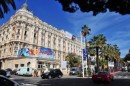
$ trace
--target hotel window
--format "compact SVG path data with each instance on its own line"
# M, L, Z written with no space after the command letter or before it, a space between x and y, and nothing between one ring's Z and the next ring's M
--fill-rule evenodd
M34 33L34 38L36 38L36 33Z
M15 68L18 68L18 64L15 64Z
M42 62L38 62L38 68L42 68Z
M8 39L8 35L6 35L6 39Z
M12 35L12 38L14 38L14 32Z
M5 31L3 31L3 36L5 33Z
M4 54L6 51L6 49L4 49Z
M25 31L24 35L27 36L27 31Z
M7 34L9 31L9 29L7 29Z
M44 39L42 37L41 41L41 45L45 45L43 44L44 42L43 43Z
M22 18L22 16L19 17Z
M20 30L19 28L17 34L20 35Z
M22 67L24 67L24 64L19 65Z
M19 36L17 36L17 39L19 39Z

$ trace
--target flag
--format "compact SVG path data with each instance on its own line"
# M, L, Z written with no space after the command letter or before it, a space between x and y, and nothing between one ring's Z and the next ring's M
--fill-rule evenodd
M83 59L84 61L87 60L88 52L88 48L84 49L83 50Z

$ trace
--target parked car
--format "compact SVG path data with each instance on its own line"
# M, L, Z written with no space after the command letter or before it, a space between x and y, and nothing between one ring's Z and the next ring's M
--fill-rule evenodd
M11 74L13 75L17 75L17 69L13 69L15 70L12 70Z
M31 76L32 74L32 68L28 67L21 67L17 70L16 74L19 75L24 75Z
M128 72L130 72L130 67L128 67Z
M9 79L6 77L2 75L0 75L0 86L20 86L20 84L18 84L18 83L14 81Z
M92 75L92 80L95 82L99 82L97 81L104 82L109 82L113 81L114 77L113 79L113 75L109 74L111 73L105 72L99 72L99 73Z
M55 78L57 77L60 78L64 75L63 74L60 69L53 69L49 71L41 74L41 78L43 79L47 79L46 78L48 79Z
M70 70L69 76L70 75L77 75L78 73L78 68L76 67L72 67Z
M5 76L9 78L11 76L10 71L6 70L0 69L0 75L1 75Z

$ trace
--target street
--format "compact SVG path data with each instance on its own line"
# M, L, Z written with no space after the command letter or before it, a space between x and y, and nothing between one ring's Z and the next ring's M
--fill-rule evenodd
M64 77L60 79L58 78L47 80L49 79L42 79L39 77L30 77L16 76L12 76L12 77L11 79L23 84L27 86L30 86L28 85L33 86L124 86L122 85L127 86L129 86L130 84L130 72L121 72L114 75L114 81L110 83L93 83L91 79L92 78L84 78L73 76Z

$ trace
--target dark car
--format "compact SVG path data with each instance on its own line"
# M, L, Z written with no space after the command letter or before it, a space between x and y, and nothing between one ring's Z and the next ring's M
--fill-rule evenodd
M0 75L1 75L5 76L9 78L11 75L9 70L6 70L0 69Z
M63 74L60 69L53 69L47 72L43 73L42 72L41 78L43 79L47 79L56 78L56 77L60 78L64 75Z
M0 69L0 75L6 76L6 72L7 74L6 70Z
M92 75L92 80L95 82L101 81L102 82L109 82L113 81L113 75L109 74L111 73L105 72L99 72L99 73Z
M8 78L2 75L0 75L0 86L20 86L20 84L19 84L15 81L11 80Z

